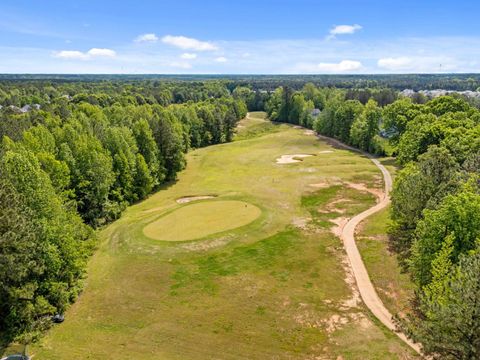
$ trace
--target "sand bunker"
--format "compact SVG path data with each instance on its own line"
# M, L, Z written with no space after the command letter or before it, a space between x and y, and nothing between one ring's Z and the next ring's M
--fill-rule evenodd
M182 204L187 203L198 200L202 200L214 198L217 196L215 195L202 195L198 196L189 196L178 198L176 201L177 203Z
M278 164L284 164L297 163L303 161L302 159L307 157L314 156L311 154L293 154L289 155L283 155L279 158L275 159Z
M325 151L320 151L319 154L323 154L332 153L335 151L331 150L323 150Z
M330 187L330 184L326 182L321 182L319 183L309 184L309 186L320 189L326 188Z

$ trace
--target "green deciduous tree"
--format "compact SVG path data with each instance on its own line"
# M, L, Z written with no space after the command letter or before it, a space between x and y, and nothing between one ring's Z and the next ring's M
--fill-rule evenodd
M381 121L381 110L373 99L370 99L365 106L363 113L354 120L350 132L350 140L351 144L363 150L370 152L374 152L375 148L374 137L378 134L380 119Z
M402 98L385 107L383 110L383 127L388 134L392 143L396 144L406 129L408 123L421 113L421 106L412 102L410 98Z
M420 299L420 310L423 315L421 319L414 319L411 329L415 339L422 343L424 352L435 359L472 360L480 358L480 250L473 253L462 255L458 266L452 267L448 259L443 259L437 263L437 273L441 276L437 278L436 287L428 286ZM454 251L447 246L441 255L448 258L448 253Z
M352 125L356 118L360 116L363 111L363 105L359 101L355 100L348 100L341 104L340 105L335 112L334 118L333 131L333 136L341 141L346 143L350 143L350 132Z
M392 193L392 216L393 224L390 230L391 239L394 248L405 256L408 255L413 238L413 234L418 222L422 217L422 213L425 208L435 208L445 195L449 194L457 188L457 175L458 165L446 149L432 146L427 153L420 156L418 163L413 163L409 164L397 174Z
M469 184L465 185L463 190L458 193L446 196L435 210L424 209L424 218L420 220L415 231L415 241L412 248L412 256L410 260L410 267L415 280L421 286L427 285L431 281L432 277L431 269L433 261L441 249L446 237L450 236L452 249L450 259L453 263L457 263L459 256L466 253L475 248L477 239L480 239L480 194L477 193L472 180Z

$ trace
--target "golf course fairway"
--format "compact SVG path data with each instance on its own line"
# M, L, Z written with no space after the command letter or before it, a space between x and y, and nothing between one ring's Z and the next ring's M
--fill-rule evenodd
M384 186L381 172L368 158L349 150L333 146L304 129L284 124L274 124L264 119L264 113L252 113L239 124L234 142L191 151L187 156L188 165L175 182L166 186L144 201L128 208L120 219L100 231L98 249L90 262L83 292L65 315L65 322L55 327L29 351L38 359L283 359L416 359L416 353L376 319L362 302L341 241L338 236L349 219L376 204ZM300 154L309 154L298 161L277 163L277 159ZM197 196L199 200L183 203L176 200Z

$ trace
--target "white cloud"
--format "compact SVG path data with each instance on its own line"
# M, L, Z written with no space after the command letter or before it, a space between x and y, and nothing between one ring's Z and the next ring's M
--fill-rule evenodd
M220 57L215 58L215 61L220 63L224 63L228 61L229 60L225 57L222 56Z
M358 25L359 24L356 24L352 25L339 25L335 26L329 31L330 35L327 38L327 40L331 39L335 39L336 35L341 35L352 34L362 29L362 26Z
M410 37L378 40L363 38L347 44L339 41L326 41L322 39L233 40L214 42L222 51L207 52L210 56L202 56L205 52L182 50L162 44L159 35L161 46L140 46L132 41L118 50L116 57L86 57L89 48L85 49L73 46L77 41L64 48L58 48L55 54L48 48L29 48L0 46L0 72L122 73L220 73L267 74L332 73L336 72L341 73L409 73L479 72L480 56L480 37L436 37L414 38ZM404 64L405 69L391 70L379 66L379 59L398 59L404 57L411 59L411 63L407 70L406 61L393 63L399 66ZM361 62L361 69L340 71L346 68L345 63L340 65L341 59ZM181 53L197 53L197 59L181 59ZM215 57L225 56L229 62L221 63L214 61ZM392 67L391 61L384 61L380 63ZM242 58L243 53L251 53L249 58ZM319 65L319 62L338 65ZM79 50L75 52L65 52Z
M86 59L87 57L87 55L86 54L79 51L75 51L63 50L62 51L56 52L53 55L54 57L66 59Z
M338 63L320 63L316 66L319 71L330 72L347 72L354 71L358 70L362 68L362 63L358 61L348 60L343 60Z
M162 42L171 45L185 50L206 51L213 51L218 49L217 46L209 42L202 41L192 38L181 36L177 36L167 35L162 38Z
M381 68L389 70L397 70L408 69L412 66L413 62L412 58L407 57L403 56L401 57L395 57L397 58L390 57L386 58L382 58L378 60L377 65Z
M84 53L84 52L73 50L64 50L52 53L54 57L63 59L72 60L88 60L97 57L103 57L112 58L116 56L116 52L114 50L103 48L93 48Z
M183 53L180 57L183 59L195 59L197 58L197 54L193 53Z
M143 42L157 42L158 40L158 38L156 34L152 33L148 33L140 35L133 41L140 43Z
M87 53L88 56L93 57L114 57L116 56L116 52L113 50L105 48L91 48Z

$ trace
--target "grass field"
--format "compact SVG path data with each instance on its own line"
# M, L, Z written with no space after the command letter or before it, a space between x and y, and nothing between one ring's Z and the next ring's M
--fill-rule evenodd
M120 219L100 232L101 246L90 262L85 291L66 314L66 321L52 329L43 340L32 349L36 359L328 359L409 359L415 356L396 336L383 328L362 305L351 274L347 270L346 259L341 242L334 234L334 227L376 202L372 194L346 185L362 183L371 188L382 188L380 173L368 159L352 152L334 148L299 129L286 125L275 125L263 120L263 113L256 113L241 122L236 142L195 150L188 154L188 165L175 184L171 184L141 203L129 208ZM294 164L277 164L276 159L285 154L316 154ZM176 202L180 197L212 195L217 197L184 204Z
M214 201L210 200L184 206L165 215L145 226L143 231L146 236L154 239L166 241L183 241L199 239L206 237L210 235L237 228L250 223L260 216L261 210L257 207L242 201L231 200L225 201Z

